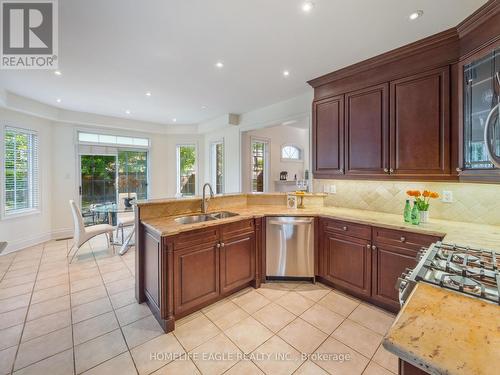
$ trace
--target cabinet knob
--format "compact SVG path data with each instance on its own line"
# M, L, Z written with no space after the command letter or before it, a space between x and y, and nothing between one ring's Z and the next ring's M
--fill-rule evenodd
M343 226L342 229L343 231L347 231L348 227L347 226Z
M462 171L462 169L460 168L456 168L456 171L459 175Z
M390 172L392 174L394 171L393 167L392 169L391 167L389 170L389 174Z
M371 245L369 243L366 245L367 249L370 249L371 247Z
M341 168L339 171L342 175L344 173L344 169Z
M389 171L389 169L387 168L385 168L383 169L384 173L388 173Z
M377 247L374 245L371 246L372 250L377 250Z
M405 236L401 236L400 240L401 242L405 242L406 241L406 237Z
M219 244L218 242L216 245L216 248L220 248L221 246L220 242Z
M219 245L223 248L225 247L225 244L223 242Z

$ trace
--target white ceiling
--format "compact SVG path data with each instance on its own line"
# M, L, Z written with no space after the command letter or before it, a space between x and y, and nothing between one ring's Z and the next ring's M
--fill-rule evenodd
M241 113L299 95L309 89L305 81L454 26L487 1L484 0L314 0L315 8L307 15L301 9L301 0L59 0L59 62L62 76L58 77L50 71L0 71L0 87L17 94L67 109L169 124L176 117L178 125L199 123L226 113ZM410 23L408 15L418 9L424 10L424 16ZM219 59L226 65L218 70L214 65ZM281 74L285 68L291 72L287 79ZM151 97L144 96L147 91L153 92ZM124 114L129 108L131 115Z

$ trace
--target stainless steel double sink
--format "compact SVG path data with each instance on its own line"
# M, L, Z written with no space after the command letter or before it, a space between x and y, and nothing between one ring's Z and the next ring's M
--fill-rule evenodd
M174 219L175 222L179 224L191 224L208 221L218 220L231 217L238 216L239 214L227 211L221 211L219 212L210 213L204 214L192 215L181 217Z

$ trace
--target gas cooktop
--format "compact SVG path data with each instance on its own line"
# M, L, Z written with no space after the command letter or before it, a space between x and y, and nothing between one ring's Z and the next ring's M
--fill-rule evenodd
M412 270L408 269L398 280L399 297L402 305L416 283L420 281L425 282L456 291L500 305L500 255L491 250L473 248L466 246L442 242L438 242L427 248L423 248L417 257L418 265Z

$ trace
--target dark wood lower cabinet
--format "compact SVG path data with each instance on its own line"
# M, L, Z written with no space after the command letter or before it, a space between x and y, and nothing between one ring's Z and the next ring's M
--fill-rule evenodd
M238 289L242 286L247 284L255 278L255 269L256 265L255 256L255 235L251 232L250 234L235 238L228 241L224 241L221 245L220 252L220 286L222 294L226 294Z
M389 245L380 244L373 246L372 261L373 266L372 291L372 299L387 309L396 312L400 309L400 305L398 297L398 292L395 287L397 280L406 268L412 268L416 266L416 251L397 247Z
M427 375L428 373L424 371L401 359L399 359L399 375Z
M334 285L340 287L344 290L363 295L370 296L371 290L371 266L370 243L363 239L326 232L324 236L324 252L324 278L329 281Z
M174 312L176 315L192 309L200 305L216 300L220 293L219 260L219 252L218 243L210 243L193 249L186 249L178 251L174 251Z
M415 268L417 253L421 247L426 247L442 238L436 236L385 228L375 227L331 219L321 219L319 244L320 250L318 273L319 278L326 283L373 303L390 311L397 312L400 308L398 293L395 287L397 280L407 268Z
M166 332L173 331L175 320L215 302L238 290L248 286L259 287L265 267L265 236L261 219L246 219L227 224L190 231L174 236L163 237L138 222L137 275L137 299L140 303L147 302L152 312ZM315 247L315 268L318 279L330 285L392 311L399 311L398 294L395 287L397 279L405 269L415 267L417 250L441 238L437 237L325 218L317 219Z

